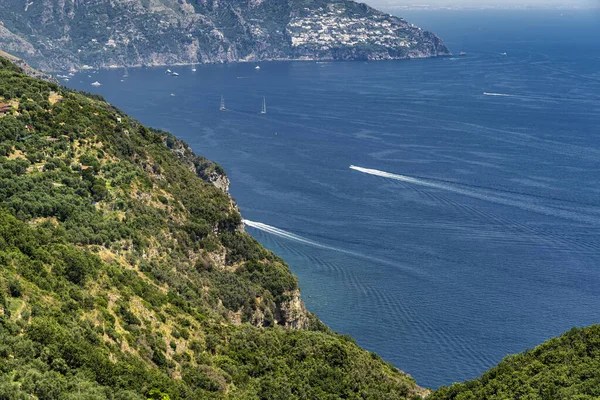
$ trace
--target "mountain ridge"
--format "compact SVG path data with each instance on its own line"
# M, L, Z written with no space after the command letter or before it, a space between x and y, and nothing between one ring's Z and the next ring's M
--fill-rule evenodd
M69 2L50 0L29 3L25 6L16 0L0 0L3 11L0 28L0 48L26 60L43 71L60 71L85 68L129 67L230 62L249 62L281 60L370 60L418 58L451 55L441 39L403 20L376 10L364 4L346 0L215 0L211 2L204 0L156 0Z

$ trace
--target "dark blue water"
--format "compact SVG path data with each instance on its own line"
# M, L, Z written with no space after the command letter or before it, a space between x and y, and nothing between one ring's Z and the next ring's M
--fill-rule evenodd
M407 18L443 36L454 52L467 51L468 57L411 61L327 63L263 63L259 72L250 64L174 68L181 76L167 76L164 68L132 70L122 83L123 70L76 75L69 84L73 87L97 92L146 124L168 130L190 143L196 152L222 163L232 181L231 191L247 220L266 224L247 230L287 261L299 279L306 305L334 329L355 336L358 343L413 375L421 385L433 387L475 377L510 353L521 351L574 327L600 322L600 28L597 14L565 12L431 12L407 14ZM220 94L224 95L229 112L218 112ZM268 115L259 115L263 95L267 98ZM97 79L104 85L96 89L89 84ZM351 165L376 171L353 170Z

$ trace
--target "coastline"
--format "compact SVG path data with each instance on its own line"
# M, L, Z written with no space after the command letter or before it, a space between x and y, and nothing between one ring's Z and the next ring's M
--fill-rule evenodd
M453 52L446 54L427 55L416 57L412 56L406 57L381 57L347 59L310 57L290 58L251 59L238 60L234 61L197 62L193 63L186 62L170 63L147 63L124 65L117 65L113 64L109 65L93 66L85 64L77 68L72 68L69 70L49 70L44 72L52 74L67 72L73 72L73 73L98 70L114 70L124 68L147 68L170 67L183 67L190 66L239 64L252 63L289 62L348 62L387 61L418 60L453 57Z

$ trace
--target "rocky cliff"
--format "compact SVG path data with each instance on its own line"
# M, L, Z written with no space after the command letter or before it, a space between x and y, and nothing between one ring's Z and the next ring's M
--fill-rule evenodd
M306 59L312 60L395 59L431 57L450 54L448 49L438 37L403 20L378 11L366 5L344 0L178 0L98 0L88 1L42 0L38 2L24 2L17 0L0 0L0 48L25 59L42 70L53 71L91 67L162 65L270 60Z

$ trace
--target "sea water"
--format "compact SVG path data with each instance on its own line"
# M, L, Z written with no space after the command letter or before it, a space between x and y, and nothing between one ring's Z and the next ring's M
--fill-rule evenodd
M406 19L441 35L455 54L464 51L468 55L426 60L370 62L283 62L238 64L171 67L179 76L165 74L166 68L129 69L126 78L123 70L78 73L67 85L74 88L97 92L145 124L170 131L190 144L195 152L222 164L231 180L231 193L239 203L249 233L286 260L298 278L306 306L336 331L352 335L358 343L414 376L422 386L434 387L476 377L508 354L528 349L575 326L600 323L600 38L598 13L566 11L472 12L447 11L405 13ZM228 111L219 111L221 94ZM268 114L260 115L264 96Z

